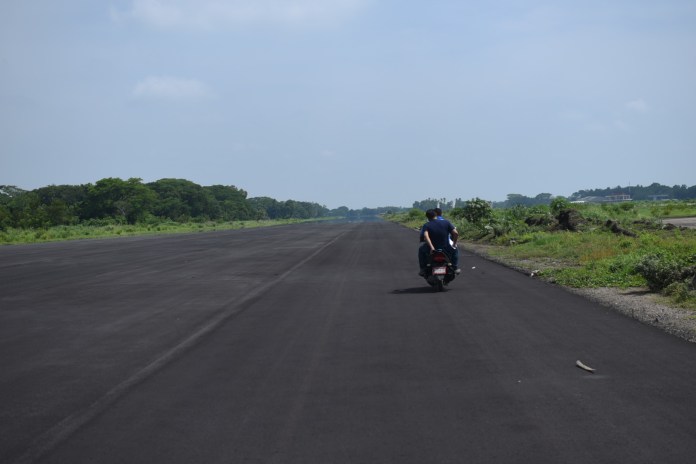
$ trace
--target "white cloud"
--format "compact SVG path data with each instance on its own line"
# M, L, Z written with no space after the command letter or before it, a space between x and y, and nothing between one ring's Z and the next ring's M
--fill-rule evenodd
M112 9L111 16L116 20L122 20L125 16L159 28L199 28L206 29L221 25L249 23L289 23L322 20L330 20L352 14L369 0L169 0L133 0L132 5L126 13L118 13Z
M633 111L643 113L647 112L649 108L646 102L642 99L635 99L637 100L633 100L626 103L626 108Z
M213 96L205 84L197 80L163 76L150 76L137 83L133 91L133 96L137 98L146 99L186 100L206 98Z

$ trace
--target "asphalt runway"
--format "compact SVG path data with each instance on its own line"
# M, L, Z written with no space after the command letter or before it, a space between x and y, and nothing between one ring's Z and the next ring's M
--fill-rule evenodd
M696 457L696 347L568 292L467 253L461 255L462 273L444 293L434 293L417 274L417 232L386 222L311 224L188 235L71 242L0 248L0 463L463 463L686 463ZM575 366L577 359L596 370L593 374Z
M676 218L666 219L662 222L674 225L679 227L696 228L696 217L690 217L688 218Z

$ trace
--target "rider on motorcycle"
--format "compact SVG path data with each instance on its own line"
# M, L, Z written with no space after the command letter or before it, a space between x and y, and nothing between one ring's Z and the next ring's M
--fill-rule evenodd
M429 221L422 227L424 243L419 247L419 260L420 270L419 275L424 275L427 267L429 253L438 249L442 250L449 256L456 273L461 272L458 268L458 251L456 245L458 238L458 232L454 226L450 222L445 219L438 219L436 212L430 208L425 214ZM452 244L450 244L450 236L452 240Z

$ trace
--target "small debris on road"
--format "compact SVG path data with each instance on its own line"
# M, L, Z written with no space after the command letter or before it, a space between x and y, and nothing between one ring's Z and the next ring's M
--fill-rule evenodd
M594 373L595 371L596 370L586 365L579 360L576 361L576 366L591 373Z

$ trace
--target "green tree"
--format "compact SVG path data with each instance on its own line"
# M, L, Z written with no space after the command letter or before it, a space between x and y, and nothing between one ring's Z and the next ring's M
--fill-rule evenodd
M46 214L45 206L41 204L39 196L34 192L24 192L11 197L6 207L9 213L11 226L21 228L44 228L49 226L50 222Z
M52 185L40 188L33 191L37 194L42 204L46 211L46 214L51 225L63 225L78 223L82 215L82 211L88 196L88 186L82 185Z
M73 214L72 208L64 201L60 199L55 199L47 205L44 205L46 216L50 225L66 225L78 223L78 219L77 215Z
M273 219L282 218L283 211L280 203L275 199L268 197L255 197L249 199L249 204L254 212L255 217L258 219Z
M510 193L512 194L507 194L507 199L505 205L509 208L519 205L525 206L528 205L530 198L520 194L516 194Z
M149 213L156 200L156 194L138 178L131 178L126 181L116 178L105 178L96 182L93 186L89 186L86 204L86 215L91 218L106 218L111 217L132 224L143 218Z
M551 201L550 208L551 213L556 217L561 211L565 210L570 209L571 203L565 198L560 196L555 198Z
M341 206L337 208L330 211L329 215L331 216L344 217L348 217L349 211L350 211L348 207L344 206Z
M0 231L4 231L13 226L13 222L12 219L11 214L6 204L0 203Z
M285 203L285 211L284 218L307 219L311 217L310 212L307 207L308 205L305 203L292 200L287 200Z
M88 186L84 185L50 185L48 186L39 188L34 191L39 197L43 204L49 204L56 200L61 200L67 205L71 206L78 205L85 201L88 195Z
M553 195L550 193L541 193L537 195L536 195L533 202L531 206L540 205L549 205L552 200Z
M212 185L203 189L210 193L217 202L221 213L224 220L245 220L255 218L255 213L251 205L247 200L247 192L234 186Z
M492 208L489 202L477 197L466 202L465 203L462 209L462 216L471 223L477 225L483 225L488 222L489 222L492 217Z
M414 202L411 208L419 209L425 211L429 209L433 209L439 207L444 211L448 211L452 206L453 203L456 206L461 206L461 199L457 199L453 201L449 201L445 198L435 199L430 198L423 200Z
M214 219L220 217L220 209L212 193L195 183L184 179L176 179L166 178L146 185L158 196L153 209L155 215L175 220L186 221L192 218L205 219Z
M0 185L0 231L6 230L14 225L11 213L9 208L9 204L12 199L12 195L13 189L16 189L16 187L10 186Z
M11 185L0 185L0 203L5 203L9 202L12 198L27 192L27 191Z

